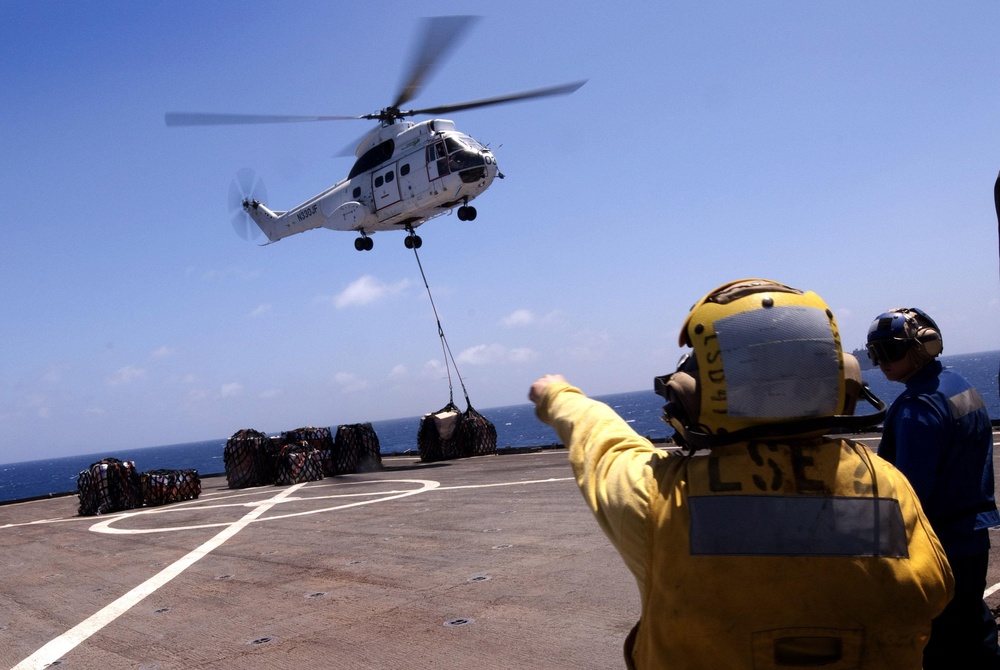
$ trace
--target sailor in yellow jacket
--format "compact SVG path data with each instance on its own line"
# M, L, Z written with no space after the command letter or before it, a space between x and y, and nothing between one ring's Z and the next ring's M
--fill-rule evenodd
M638 583L642 615L624 645L628 668L831 669L919 668L931 621L952 597L953 581L946 557L905 477L858 442L823 436L833 427L858 429L881 421L885 406L862 386L856 360L842 351L833 315L818 296L766 280L743 280L716 289L694 307L681 333L681 344L694 347L673 375L657 378L657 390L668 400L664 417L678 430L674 440L688 448L686 454L657 449L604 404L588 398L559 375L548 375L533 383L529 395L541 420L554 427L569 451L570 462L584 498ZM861 392L881 411L864 417L852 416L854 403Z

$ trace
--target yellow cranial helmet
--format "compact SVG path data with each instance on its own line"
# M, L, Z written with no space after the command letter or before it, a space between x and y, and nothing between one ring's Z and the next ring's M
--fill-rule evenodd
M821 434L831 423L811 420L850 412L858 395L845 381L845 361L839 333L831 310L819 296L766 279L745 279L719 286L695 304L682 327L678 343L693 349L681 362L676 373L656 379L656 391L668 399L665 416L691 446L700 447L774 435L783 436Z

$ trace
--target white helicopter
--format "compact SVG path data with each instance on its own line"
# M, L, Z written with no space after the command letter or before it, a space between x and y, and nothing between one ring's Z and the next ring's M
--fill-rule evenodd
M406 248L419 248L423 242L414 230L426 221L457 208L458 220L474 220L478 212L468 203L485 191L497 177L503 178L492 151L468 135L457 130L453 121L437 118L417 123L402 120L406 117L423 114L432 115L534 98L572 93L586 82L582 81L491 98L413 110L400 110L400 106L417 96L426 78L477 17L453 16L426 19L423 39L413 58L413 65L393 104L375 113L358 116L290 116L170 112L165 115L166 126L274 123L359 119L379 120L380 126L366 135L355 151L357 159L346 179L288 211L272 211L260 201L266 197L261 182L250 169L240 170L230 189L230 210L234 227L244 238L259 235L248 223L252 220L271 244L296 233L319 228L358 232L354 247L360 251L373 249L372 233L388 230L404 230L408 233L404 241Z

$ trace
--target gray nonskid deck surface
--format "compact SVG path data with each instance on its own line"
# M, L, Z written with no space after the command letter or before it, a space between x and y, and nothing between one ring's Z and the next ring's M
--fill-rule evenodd
M0 590L0 667L22 666L113 669L218 668L622 668L621 643L638 616L638 593L631 577L583 503L562 450L422 464L412 458L386 458L383 472L330 478L302 485L231 490L223 477L206 478L198 500L100 517L78 517L76 496L0 506L0 540L4 561ZM1000 583L1000 564L994 551L987 586ZM992 607L1000 606L1000 591L986 598Z
M634 583L581 500L562 451L419 464L413 459L386 459L384 472L329 478L297 487L226 488L225 478L206 479L198 500L102 517L76 517L77 497L68 497L0 507L4 568L0 588L0 667L13 667L97 613L91 635L74 647L37 659L70 668L495 668L620 667L621 643L637 616L638 597ZM184 569L178 563L255 511L261 515ZM160 575L148 594L120 613L107 613L107 607Z

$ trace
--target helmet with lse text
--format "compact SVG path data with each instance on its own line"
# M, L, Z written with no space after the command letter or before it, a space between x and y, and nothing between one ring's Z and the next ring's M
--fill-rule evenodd
M943 342L939 327L926 313L917 308L897 308L884 312L874 319L869 328L866 347L869 357L874 364L893 363L902 359L912 350L922 362L932 359L943 351Z
M765 279L745 279L719 286L694 305L682 327L678 343L693 349L683 356L675 373L655 378L655 391L667 400L663 416L677 431L679 440L692 448L706 448L750 439L818 435L852 417L843 416L852 412L862 385L856 361L846 361L833 313L819 295Z

